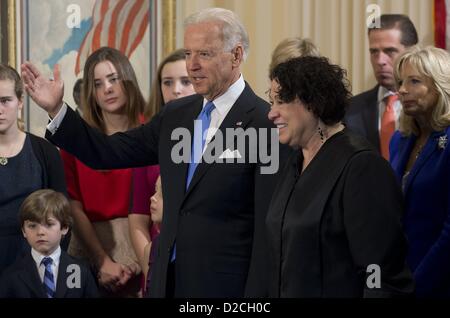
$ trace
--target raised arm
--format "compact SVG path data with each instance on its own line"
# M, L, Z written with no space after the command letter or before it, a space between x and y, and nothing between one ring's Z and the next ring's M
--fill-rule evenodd
M54 79L45 78L31 62L26 62L21 67L25 88L32 99L54 119L51 124L53 128L48 127L46 138L54 144L74 155L89 167L96 169L110 169L125 168L149 165L158 163L159 116L155 116L151 123L133 130L126 133L118 133L111 136L107 136L98 130L91 127L63 103L63 82L60 76L59 66L55 64L54 73Z
M25 62L21 67L22 74L22 78L24 82L24 86L27 92L36 104L49 113L52 118L58 113L63 103L64 88L64 84L60 76L60 71L58 63L54 67L53 74L54 78L50 79L43 76L33 64L29 62Z

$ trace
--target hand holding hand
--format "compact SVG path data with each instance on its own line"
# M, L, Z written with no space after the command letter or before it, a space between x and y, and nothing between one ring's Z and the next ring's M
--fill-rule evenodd
M116 263L110 259L106 259L100 267L98 273L98 278L99 284L109 291L115 292L120 289L129 278L129 275L126 274L124 268L122 264Z

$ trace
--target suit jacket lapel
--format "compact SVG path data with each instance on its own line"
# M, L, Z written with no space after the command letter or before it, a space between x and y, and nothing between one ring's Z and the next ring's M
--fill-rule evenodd
M404 191L405 195L413 181L424 165L430 158L434 152L438 150L438 141L439 137L445 134L445 132L435 132L430 135L422 151L413 166L407 178L405 187ZM411 146L410 144L410 149L407 157L409 158L412 149L412 145L414 145L413 141ZM415 141L416 137L415 136L410 138Z
M415 140L416 140L416 136L412 135L409 137L401 137L398 147L399 148L398 159L398 163L394 169L399 177L404 175L409 158L411 152L414 146ZM402 181L400 177L400 182Z
M226 116L218 129L224 138L224 147L226 144L225 137L227 128L236 128L240 127L245 129L249 123L251 116L252 111L255 107L251 101L247 101L248 92L249 88L247 84L244 90L230 110ZM201 161L198 165L195 171L189 187L186 192L186 198L192 190L207 171L215 162L209 164ZM215 135L207 146L205 152L210 151L214 143ZM218 158L221 154L217 152L213 158ZM192 126L192 132L193 130L193 124Z
M375 142L379 149L380 142L378 126L379 111L377 101L378 103L378 92L379 86L377 85L370 93L367 97L367 103L368 107L365 107L364 111L362 115L365 127L367 127L367 139L373 142Z
M194 121L198 116L202 108L203 102L203 98L202 98L190 104L183 107L184 112L180 120L177 124L178 127L182 127L188 129L190 138L191 138L190 143L192 143L193 133L194 135ZM182 163L171 165L171 171L170 175L176 177L176 181L170 182L169 184L173 184L174 190L176 187L177 191L176 197L183 198L185 194L186 190L186 182L179 182L179 175L183 176L181 180L186 180L188 171L189 163L183 161ZM190 152L189 157L190 159Z
M56 288L55 294L54 298L64 298L67 292L68 286L67 287L67 282L68 272L67 274L68 260L67 256L62 250L61 252L60 261L58 269L58 274Z
M20 278L29 288L33 291L37 298L47 298L47 296L44 289L43 284L39 276L35 261L32 257L31 252L26 254L22 261L21 265L22 269L18 274Z

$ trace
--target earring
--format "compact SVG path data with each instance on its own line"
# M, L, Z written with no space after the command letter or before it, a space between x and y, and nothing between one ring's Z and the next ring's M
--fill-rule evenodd
M324 133L320 126L318 126L318 133L320 137L322 143L324 143L325 138Z

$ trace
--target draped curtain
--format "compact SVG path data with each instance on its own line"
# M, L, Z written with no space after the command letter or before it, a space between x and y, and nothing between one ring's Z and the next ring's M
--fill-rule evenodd
M433 1L423 0L381 0L377 1L363 0L176 0L176 47L183 47L183 29L182 24L184 17L198 10L209 7L222 7L235 11L241 18L249 33L250 41L250 54L243 67L243 75L259 96L264 97L268 87L268 68L272 51L281 40L287 37L298 36L311 39L318 47L323 55L347 69L349 78L352 84L354 95L375 86L369 58L366 25L366 21L373 11L365 12L369 4L378 4L381 13L401 13L409 16L417 28L419 35L419 40L422 44L429 45L434 43L433 24Z

